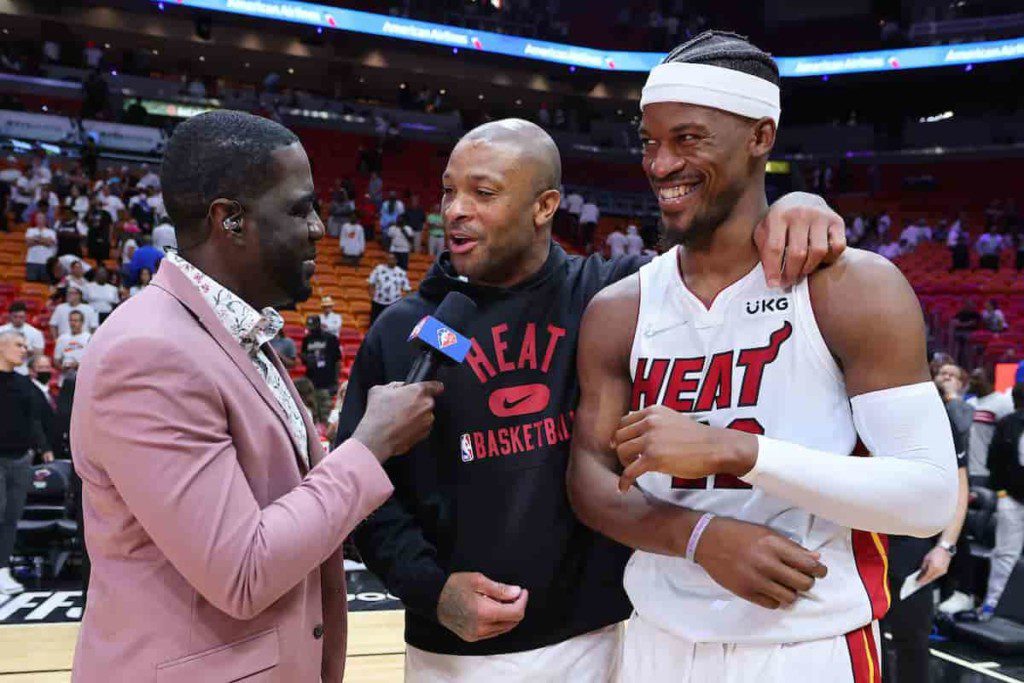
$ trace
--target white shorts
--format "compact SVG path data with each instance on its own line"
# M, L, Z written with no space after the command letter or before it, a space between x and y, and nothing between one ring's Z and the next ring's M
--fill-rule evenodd
M816 683L881 683L877 621L849 634L825 639L787 644L751 645L712 643L694 643L659 629L634 613L627 627L618 683L789 683L812 680Z
M622 624L620 623L552 645L532 650L508 654L481 656L465 656L434 654L408 645L405 660L405 683L489 683L497 681L504 683L520 682L525 683L607 683L614 680L622 645Z

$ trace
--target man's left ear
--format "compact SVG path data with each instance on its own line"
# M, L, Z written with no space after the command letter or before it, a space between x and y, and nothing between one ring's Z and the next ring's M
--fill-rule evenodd
M558 189L549 189L542 192L537 198L534 205L534 222L537 227L550 223L559 207L561 198Z
M777 127L774 121L769 118L763 118L754 123L753 134L751 141L751 154L756 157L767 156L771 151L775 143L777 131Z

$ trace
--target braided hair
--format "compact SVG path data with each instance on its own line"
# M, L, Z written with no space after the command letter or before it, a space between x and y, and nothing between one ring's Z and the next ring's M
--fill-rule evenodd
M743 36L728 31L709 30L702 33L676 47L663 59L662 63L689 63L713 65L752 75L768 81L776 85L780 85L778 66L770 54L761 50L752 44Z

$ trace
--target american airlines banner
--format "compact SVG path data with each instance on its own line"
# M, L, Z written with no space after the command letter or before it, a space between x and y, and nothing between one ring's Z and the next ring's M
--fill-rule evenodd
M661 61L664 55L656 52L610 51L538 40L347 9L296 0L151 0L159 9L177 5L316 26L326 30L340 30L445 46L470 59L473 52L486 52L592 69L632 72L647 72ZM816 76L875 71L884 71L971 64L1024 58L1024 38L1006 40L826 55L776 58L782 77Z

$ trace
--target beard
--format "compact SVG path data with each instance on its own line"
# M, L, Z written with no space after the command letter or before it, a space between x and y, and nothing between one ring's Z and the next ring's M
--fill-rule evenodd
M678 245L691 250L703 251L709 248L713 237L718 228L728 219L742 195L743 187L739 182L727 187L713 198L706 207L698 208L690 220L688 225L681 229L669 227L663 218L661 225L660 247L664 251Z

